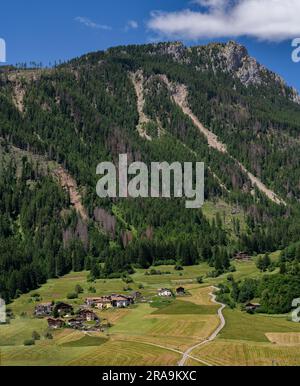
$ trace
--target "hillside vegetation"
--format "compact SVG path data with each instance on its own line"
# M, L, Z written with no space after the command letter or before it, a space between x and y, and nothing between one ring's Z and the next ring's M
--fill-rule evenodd
M110 280L128 276L138 270L164 264L177 265L177 269L204 263L209 265L209 273L212 278L234 271L232 259L237 251L244 251L251 255L270 253L288 248L299 240L300 223L299 188L299 137L300 113L299 96L279 77L250 58L245 48L233 42L188 48L179 43L164 43L151 45L120 47L85 55L51 69L0 67L0 134L1 140L0 225L0 294L8 302L52 279L60 277L69 272L89 271L89 280L105 279ZM96 194L96 165L102 161L117 161L120 153L127 153L130 161L142 161L148 164L155 161L205 162L205 192L206 206L200 210L186 210L182 199L99 199ZM299 289L299 260L297 254L267 267L275 276L258 283L255 295L263 298L266 312L290 311L289 300ZM285 295L279 311L262 293L273 294L278 286ZM239 295L227 296L229 304L239 302ZM17 160L13 156L17 152L23 156ZM237 283L238 289L245 284Z

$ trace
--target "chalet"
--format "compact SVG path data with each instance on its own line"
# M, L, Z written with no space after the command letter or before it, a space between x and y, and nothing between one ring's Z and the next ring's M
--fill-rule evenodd
M86 298L85 303L87 306L92 307L97 306L95 305L101 303L104 298L102 297L89 297L91 298Z
M112 296L105 296L97 298L87 298L85 302L86 306L94 307L103 310L103 309L107 309L112 307L121 308L127 307L131 304L134 304L134 297L132 296L121 295L115 294L110 295Z
M80 317L76 317L78 318L73 318L67 321L67 325L71 328L76 329L82 329L84 320Z
M110 308L112 308L111 299L109 296L107 297L105 297L101 298L94 303L94 307L99 309L100 310L106 310Z
M180 287L176 289L176 293L178 296L182 296L186 294L185 289L182 287Z
M81 310L80 312L79 310L78 316L82 319L89 322L90 321L98 321L99 319L98 317L93 311L89 310Z
M64 325L64 321L60 319L48 318L47 320L49 328L54 329L59 329L63 327Z
M108 309L113 307L113 306L110 299L104 299L100 301L96 303L95 302L95 307L101 310L103 310Z
M252 311L254 312L261 307L261 305L257 303L247 303L245 306L245 310L248 311Z
M55 305L55 311L61 316L65 316L69 315L73 313L73 307L71 305L64 303L60 302Z
M239 252L235 254L234 259L238 261L246 261L251 260L251 256L249 256L249 254L245 252Z
M162 288L158 290L158 296L163 297L172 297L173 295L171 290L170 289Z
M124 308L128 307L131 303L128 297L120 295L112 295L111 298L111 302L113 307L120 308Z
M85 302L86 305L90 307L94 307L102 310L105 309L111 308L112 306L111 301L111 297L109 296L102 296L104 297L91 298L87 298Z
M40 317L47 316L51 315L51 314L53 310L53 303L51 302L47 302L49 303L44 303L40 304L35 307L35 316Z

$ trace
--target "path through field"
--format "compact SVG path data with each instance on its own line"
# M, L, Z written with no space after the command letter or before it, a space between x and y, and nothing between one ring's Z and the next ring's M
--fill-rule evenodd
M196 359L191 356L192 351L199 347L216 339L216 338L221 331L225 326L226 322L224 317L223 315L223 311L226 306L223 304L216 301L216 296L214 292L211 292L210 295L212 297L211 301L215 304L217 304L221 306L218 310L218 316L220 320L220 323L216 330L205 340L193 346L184 352L182 358L178 364L178 366L184 366L186 362L189 358L194 359ZM213 287L212 288L213 291L217 291L218 289L219 288ZM211 364L206 363L209 367ZM202 362L205 363L203 360Z

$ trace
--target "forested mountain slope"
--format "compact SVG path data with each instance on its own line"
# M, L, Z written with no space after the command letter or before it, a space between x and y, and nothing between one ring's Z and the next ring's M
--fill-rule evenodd
M93 277L114 277L132 271L134 266L148 267L152 264L169 261L186 265L208 260L217 274L230 269L230 259L237 250L260 253L284 248L297 241L300 229L299 206L300 153L299 149L300 115L299 95L279 77L249 57L245 48L233 42L188 48L179 43L165 43L141 46L116 47L104 52L91 53L51 69L0 67L0 125L1 149L1 216L0 241L3 252L0 256L0 291L8 300L49 278L61 275L71 270L89 269ZM201 210L186 210L182 200L175 199L101 200L96 195L96 165L103 161L118 161L119 153L127 153L130 161L139 160L146 162L203 161L206 166L205 197L211 201L225 200L233 208L239 207L245 214L245 228L235 221L234 236L226 231L221 213L210 223ZM55 173L50 170L39 171L39 166L30 157L42 157L47 164L53 162L58 165ZM17 165L12 153L13 147L27 152L28 157ZM29 270L40 275L27 280ZM19 253L10 253L12 245L16 245Z

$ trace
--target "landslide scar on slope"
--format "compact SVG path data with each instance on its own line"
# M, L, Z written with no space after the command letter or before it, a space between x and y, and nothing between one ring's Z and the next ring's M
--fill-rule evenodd
M140 70L135 73L130 73L130 79L132 80L135 90L137 98L137 108L139 116L139 122L137 126L137 128L138 132L141 137L150 141L153 139L146 133L145 127L150 121L150 120L146 115L144 112L145 101L144 96L144 87L143 89L144 79L143 72Z
M253 186L256 186L258 190L268 197L270 200L279 205L286 205L285 201L281 199L278 195L267 187L259 178L255 177L252 173L248 171L244 165L233 157L228 152L227 146L220 141L217 136L205 127L193 113L190 108L188 104L188 88L184 85L178 84L174 84L170 82L166 75L159 75L160 79L166 84L171 93L172 97L174 101L181 109L192 121L202 134L204 134L208 141L209 146L217 150L222 153L227 154L237 163L242 171L247 175Z

